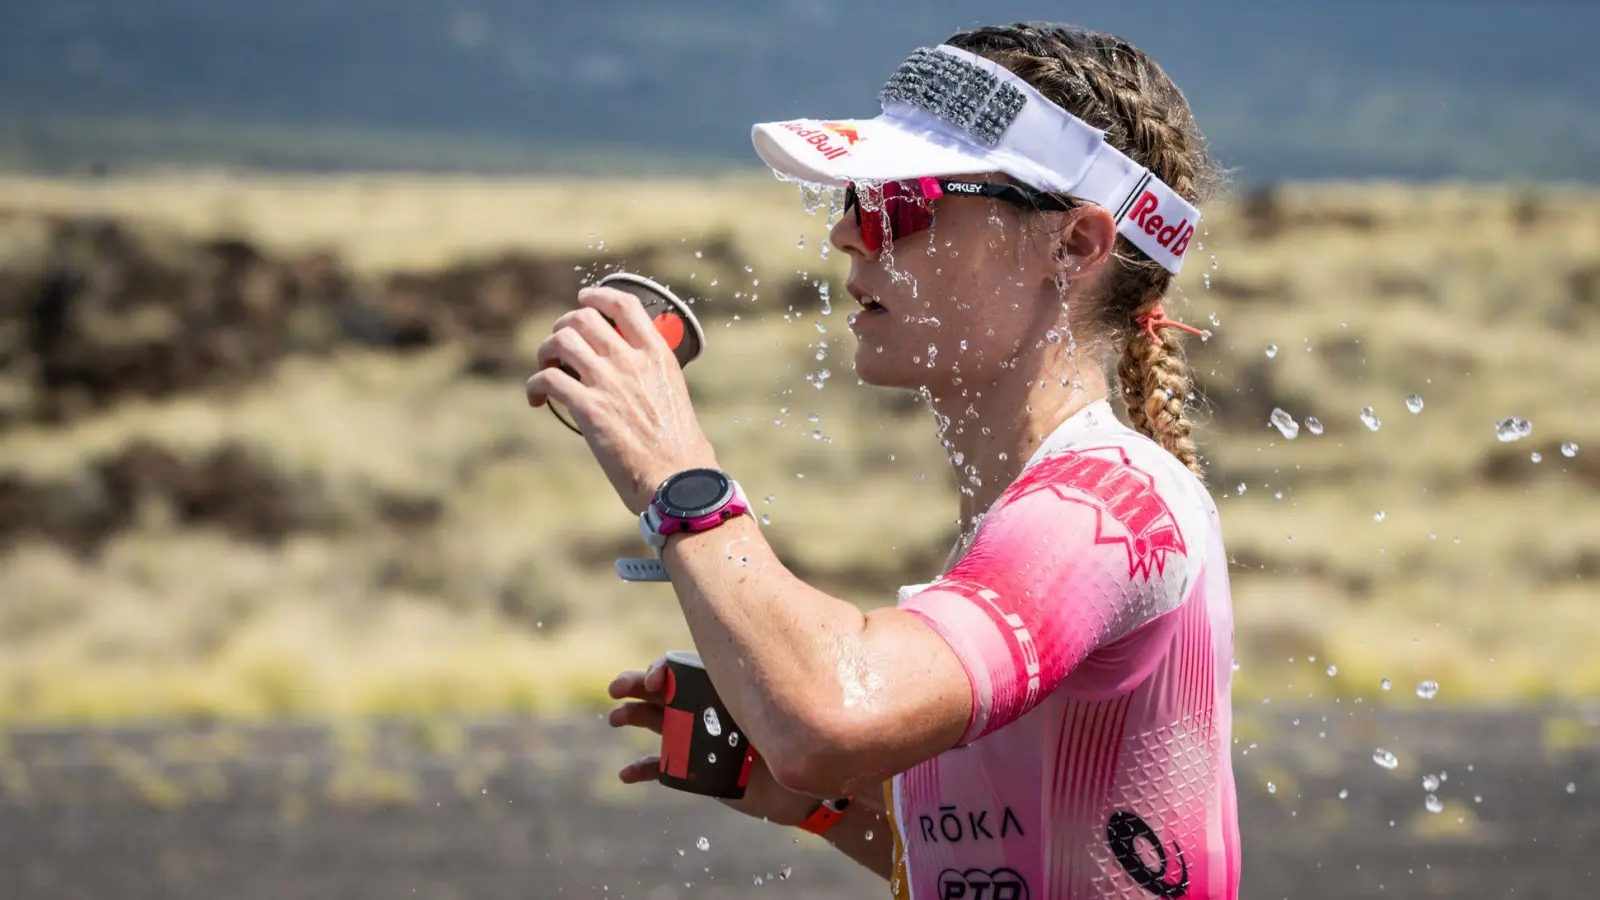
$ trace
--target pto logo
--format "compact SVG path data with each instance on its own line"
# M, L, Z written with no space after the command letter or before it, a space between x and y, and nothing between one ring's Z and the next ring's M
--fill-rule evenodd
M1154 486L1153 476L1132 466L1125 452L1116 446L1083 451L1068 451L1046 458L1029 471L1025 493L1049 487L1064 499L1097 509L1096 544L1122 543L1127 549L1130 579L1139 577L1148 582L1154 574L1162 576L1169 553L1186 554L1186 546L1174 516Z
M833 160L849 155L852 147L863 139L856 127L837 122L818 122L813 126L809 119L782 123L778 126L790 131L812 146L828 160Z
M961 871L950 868L941 871L938 882L938 900L1029 900L1028 884L1016 870L1006 867L990 870L972 868Z

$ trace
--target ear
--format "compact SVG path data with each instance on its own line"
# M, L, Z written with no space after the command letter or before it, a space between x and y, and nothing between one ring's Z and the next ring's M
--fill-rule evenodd
M1112 257L1117 236L1116 224L1111 214L1101 206L1086 204L1064 214L1062 226L1055 234L1052 250L1052 257L1058 268L1052 275L1059 274L1070 280L1076 280L1093 275Z

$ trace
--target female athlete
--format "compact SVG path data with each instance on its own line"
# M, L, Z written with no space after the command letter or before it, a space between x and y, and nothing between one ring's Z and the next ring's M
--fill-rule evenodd
M867 612L804 584L782 565L749 515L738 491L703 491L707 508L686 512L661 497L724 476L692 410L680 369L631 294L589 288L541 347L529 402L564 401L623 501L653 529L667 519L698 520L665 538L659 552L700 654L725 703L761 755L741 812L816 832L888 880L896 897L1019 900L1026 898L1237 898L1241 863L1230 752L1232 623L1227 567L1216 508L1204 488L1185 410L1192 397L1179 332L1195 330L1167 319L1162 298L1195 242L1199 203L1213 174L1185 99L1155 62L1118 37L1059 25L1021 24L966 31L910 55L879 94L883 114L870 120L801 120L755 125L755 149L782 176L846 189L844 212L829 240L849 257L857 376L871 385L922 391L933 409L959 482L962 530L943 571L931 584L902 587L897 607ZM665 677L661 662L612 682L612 725L661 729ZM654 780L659 762L651 756L619 773L628 784ZM1131 428L1116 419L1108 400L1112 362ZM550 364L569 362L581 381Z

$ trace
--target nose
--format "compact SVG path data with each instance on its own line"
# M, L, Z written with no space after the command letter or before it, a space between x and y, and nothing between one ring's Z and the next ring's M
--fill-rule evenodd
M828 238L835 248L850 255L858 255L869 258L873 255L868 251L863 242L861 229L857 223L856 214L854 210L843 213L831 229Z

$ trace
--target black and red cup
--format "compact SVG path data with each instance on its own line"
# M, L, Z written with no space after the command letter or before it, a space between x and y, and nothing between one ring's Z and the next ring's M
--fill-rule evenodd
M726 799L739 799L744 796L757 753L719 698L697 652L672 651L666 654L667 684L658 780L663 785L685 792Z
M602 277L595 285L622 290L639 297L656 331L663 337L681 367L686 366L703 352L705 345L705 332L687 304L666 287L646 277L626 272L615 272ZM571 430L580 433L556 407L557 400L550 400L552 410ZM559 363L562 370L576 379L581 379L578 373L565 363Z

